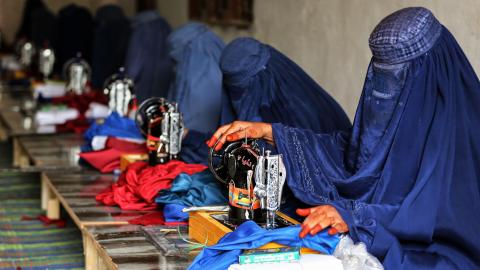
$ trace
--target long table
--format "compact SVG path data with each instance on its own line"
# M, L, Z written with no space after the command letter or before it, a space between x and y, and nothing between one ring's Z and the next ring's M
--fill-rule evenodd
M166 256L157 248L149 242L141 230L141 226L133 225L128 225L128 220L141 216L149 212L123 210L118 207L101 205L94 200L96 195L116 181L116 175L103 175L79 164L79 158L80 146L85 142L80 134L41 134L34 125L31 114L25 112L24 108L30 105L31 94L28 90L15 92L5 87L0 87L0 139L4 140L11 137L13 145L13 163L23 171L41 171L41 205L50 219L61 219L62 213L68 215L81 230L84 244L85 262L86 269L186 269L192 259Z
M84 140L82 136L78 134L68 133L53 136L49 135L41 135L21 136L13 138L13 162L15 166L23 168L33 166L42 169L50 170L53 169L63 169L67 168L73 170L82 170L82 168L79 164L79 156L81 145L84 144Z

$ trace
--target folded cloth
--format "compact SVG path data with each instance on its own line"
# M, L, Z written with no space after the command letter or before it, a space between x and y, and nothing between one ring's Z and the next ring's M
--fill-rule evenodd
M60 106L50 106L35 113L35 121L38 126L51 125L63 124L70 120L76 119L80 115L77 109Z
M90 103L94 102L102 104L107 104L107 99L105 95L101 92L97 91L89 91L91 92L84 93L80 95L73 94L69 94L61 97L53 98L51 101L52 104L62 104L68 106L68 107L77 109L79 111L80 115L84 117L86 112L89 108Z
M57 130L55 125L43 125L41 126L37 126L36 128L36 132L40 134L51 134L56 132Z
M84 138L90 143L94 136L99 136L99 135L115 137L120 138L130 138L142 140L144 139L143 135L140 132L135 122L131 119L126 117L122 117L116 112L112 112L105 120L102 124L95 123L91 125L89 129L84 133Z
M308 235L304 238L300 238L299 235L301 229L300 225L291 226L272 230L267 230L260 227L253 221L247 221L242 224L234 231L223 236L216 245L205 247L199 255L194 260L188 269L194 270L199 269L220 270L228 269L229 266L237 262L239 256L243 250L258 248L268 243L273 242L292 247L306 247L320 252L326 254L332 254L340 239L339 235L329 235L325 229L314 236Z
M156 212L149 213L139 217L129 220L129 224L142 225L146 226L151 225L160 225L173 226L177 226L188 225L188 223L186 222L169 222L164 219L164 214L160 211L154 211Z
M51 98L60 97L65 95L65 82L47 81L46 83L38 84L34 87L33 91L36 98L40 96L43 98Z
M74 132L78 134L81 134L85 132L89 127L91 123L91 122L86 119L83 115L80 115L80 116L74 119L66 121L64 124L57 124L55 128L57 133L68 132Z
M227 191L215 178L209 170L204 171L193 175L183 174L178 175L174 180L170 189L165 189L161 191L154 201L158 204L178 204L186 206L203 206L225 204L228 202L227 197Z
M95 102L93 102L89 104L89 108L88 109L85 113L85 117L87 118L94 119L104 118L108 117L108 116L110 112L110 108L107 106L103 104Z
M120 161L121 155L128 154L137 154L146 153L147 151L146 147L144 143L138 143L115 138L113 137L107 137L105 144L105 148L101 150L80 153L80 157L98 170L103 173L108 173L120 168Z
M181 161L173 160L167 163L149 167L147 162L137 162L130 164L126 171L121 174L118 181L105 190L100 193L96 196L97 201L109 206L116 205L125 210L153 210L157 208L154 199L160 190L170 187L173 180L178 174L183 173L191 174L199 172L207 168L206 166L197 164L187 164Z
M17 71L22 69L22 65L21 64L16 56L12 54L13 55L4 55L4 56L0 58L0 65L1 69L2 69L10 71Z
M285 270L315 270L320 269L339 270L343 270L342 262L338 259L331 255L317 254L303 254L298 262L284 263L272 263L250 264L234 264L229 267L228 270L262 270L266 269Z

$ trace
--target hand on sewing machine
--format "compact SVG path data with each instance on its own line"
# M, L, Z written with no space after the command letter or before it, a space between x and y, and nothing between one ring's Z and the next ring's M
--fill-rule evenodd
M332 235L334 234L348 232L348 226L334 207L330 205L323 205L305 209L297 209L296 213L301 216L307 216L302 225L302 229L300 233L300 237L303 238L309 233L313 236L325 228L330 227L328 234Z
M272 132L272 128L271 124L267 123L259 122L254 122L236 121L229 124L222 126L216 131L212 137L207 143L208 147L213 147L217 141L219 141L215 149L217 151L221 149L225 142L237 141L246 138L244 137L255 139L263 139L269 143L273 145L274 143Z

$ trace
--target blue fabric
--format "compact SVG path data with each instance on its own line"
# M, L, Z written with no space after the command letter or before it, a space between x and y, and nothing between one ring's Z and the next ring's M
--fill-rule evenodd
M183 138L182 143L182 148L180 154L182 160L187 163L197 163L207 165L209 149L205 142L213 135L213 132L206 133L200 132L193 130L189 130L185 137Z
M382 66L374 62L370 64L351 134L316 134L312 131L291 128L281 124L273 124L273 132L278 151L282 153L287 170L287 183L297 198L311 205L330 204L335 206L349 226L350 234L354 240L366 243L368 250L382 261L386 269L478 269L480 265L480 235L477 230L480 219L480 189L479 185L480 165L480 130L476 127L480 120L480 83L472 67L454 38L446 28L442 28L442 33L432 48L425 54L400 65Z
M113 74L117 73L120 67L122 67L124 63L130 35L130 22L120 7L112 4L101 6L97 11L94 18L94 35L92 57L92 86L97 89L102 89L105 80Z
M173 77L173 63L168 54L166 38L171 32L171 26L159 15L157 11L145 11L134 17L132 24L132 33L129 44L125 64L126 74L130 77L134 79L136 96L139 103L151 97L166 97Z
M206 206L211 205L226 204L228 203L227 196L227 190L217 181L209 169L192 175L184 174L182 173L175 178L170 189L162 190L155 200L157 204L178 204L186 206Z
M339 241L339 235L330 236L325 230L320 232L314 236L308 235L302 239L299 235L301 228L299 225L271 230L266 230L260 227L254 221L247 221L242 224L234 231L225 235L216 245L204 248L200 254L195 259L188 269L193 270L207 269L212 270L224 270L234 263L238 263L238 256L246 249L251 249L258 248L268 243L273 242L292 247L305 247L327 254L332 254Z
M188 221L189 215L188 213L182 212L182 210L187 206L180 204L166 204L163 209L163 211L164 217L166 222L181 222Z
M348 117L334 99L325 91L307 74L296 64L277 50L252 38L238 38L227 45L222 54L221 67L224 77L224 85L228 102L223 102L223 109L222 122L227 123L234 120L259 121L273 123L282 123L290 126L310 129L317 132L330 132L340 130L348 131L351 127Z
M179 109L183 116L184 123L186 128L202 132L212 132L218 127L220 118L221 108L222 82L222 74L219 67L220 55L225 45L221 39L204 25L199 23L189 23L172 32L168 38L169 53L175 63L175 79L169 94L169 99L178 103Z
M108 136L122 138L140 139L144 139L144 138L137 126L135 122L131 119L126 117L122 117L116 112L112 112L104 121L101 125L94 122L84 134L84 138L90 143L94 136Z

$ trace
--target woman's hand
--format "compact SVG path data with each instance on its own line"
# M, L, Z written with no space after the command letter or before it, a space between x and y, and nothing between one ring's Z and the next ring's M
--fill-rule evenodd
M298 215L307 217L304 221L302 225L302 229L300 233L300 237L303 238L309 233L313 235L328 227L332 227L328 230L328 234L332 235L334 234L348 232L348 225L344 221L341 216L336 209L336 208L330 205L323 205L315 207L306 209L297 209L296 212Z
M235 122L222 126L216 131L212 137L207 143L208 147L213 147L217 141L219 141L214 151L219 151L226 142L236 141L245 138L245 137L255 139L264 139L269 143L273 145L274 143L272 132L272 127L270 123L255 122L235 121Z

